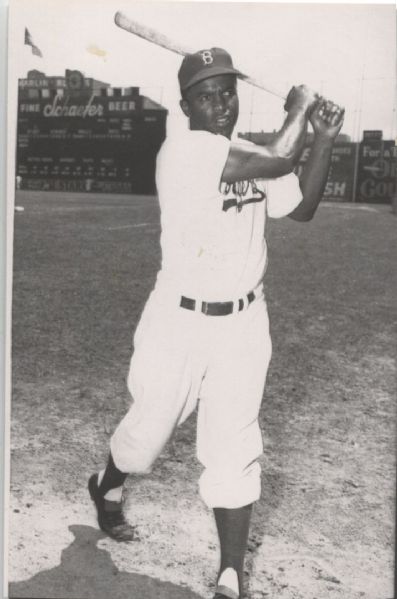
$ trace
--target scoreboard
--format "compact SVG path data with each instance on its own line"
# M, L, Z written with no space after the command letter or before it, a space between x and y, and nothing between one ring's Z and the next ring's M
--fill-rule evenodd
M167 111L163 107L139 93L139 88L112 88L106 84L85 78L79 71L66 71L66 78L45 77L41 74L19 81L17 149L17 186L22 189L152 194L155 190L154 176L156 155L165 137Z

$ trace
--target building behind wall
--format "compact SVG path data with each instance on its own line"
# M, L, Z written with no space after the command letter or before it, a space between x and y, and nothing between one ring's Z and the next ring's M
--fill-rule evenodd
M109 84L85 77L80 71L66 71L64 76L48 77L38 71L30 71L26 79L19 79L17 154L17 187L23 189L150 194L155 192L154 172L156 155L165 136L167 111L151 99L141 95L138 87L112 88Z

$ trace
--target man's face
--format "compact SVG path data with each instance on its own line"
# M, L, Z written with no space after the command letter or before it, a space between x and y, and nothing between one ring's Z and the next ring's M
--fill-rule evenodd
M230 139L238 117L239 107L235 75L219 75L204 80L190 87L185 94L185 98L180 103L181 107L185 115L190 119L190 130L204 130L216 134L222 135Z

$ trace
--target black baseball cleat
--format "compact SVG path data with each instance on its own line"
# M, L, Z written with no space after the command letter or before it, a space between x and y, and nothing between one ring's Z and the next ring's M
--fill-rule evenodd
M240 595L239 595L232 590L227 587L219 586L217 589L213 599L240 599Z
M89 495L95 504L97 511L97 516L99 527L109 536L119 542L130 542L138 539L137 535L133 526L128 523L124 516L122 509L122 502L116 502L105 500L98 488L98 474L93 474L90 478L88 484Z

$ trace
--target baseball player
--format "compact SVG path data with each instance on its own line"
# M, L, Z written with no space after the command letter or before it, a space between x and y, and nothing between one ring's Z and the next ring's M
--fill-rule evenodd
M333 143L342 125L343 110L331 102L323 100L305 86L293 87L287 98L285 122L271 144L263 146L231 139L238 115L237 72L229 54L220 48L210 48L185 57L178 74L182 99L180 105L190 125L184 132L168 135L157 157L156 180L161 211L161 268L134 335L134 348L128 376L128 387L134 402L111 438L107 468L89 478L89 492L96 505L99 527L118 542L134 540L134 528L125 519L122 509L122 490L127 474L140 475L148 472L175 430L198 407L197 456L204 468L199 483L202 499L214 512L220 543L220 567L214 599L238 599L242 597L244 562L252 505L260 496L260 469L258 459L262 452L262 439L258 419L271 352L271 343L263 281L267 260L267 250L264 234L266 218L288 215L298 221L311 220L325 188ZM300 179L292 172L302 150L309 121L314 131L313 148Z

